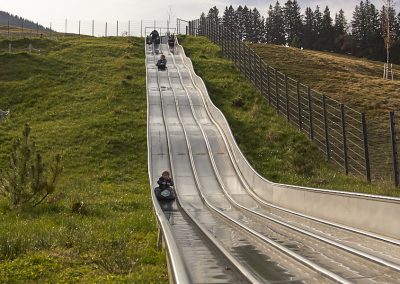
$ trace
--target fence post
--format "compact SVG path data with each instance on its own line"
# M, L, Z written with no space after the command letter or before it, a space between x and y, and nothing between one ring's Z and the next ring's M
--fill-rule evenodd
M119 22L117 19L117 30L116 35L118 38L119 34Z
M39 26L38 21L36 25L37 37L39 34Z
M349 171L348 164L348 153L347 144L346 131L345 112L345 108L344 104L340 104L341 114L342 130L343 144L344 162L344 166L346 175L348 175Z
M8 20L8 41L10 38L10 23Z
M279 97L278 90L279 92L278 83L277 69L276 68L274 73L275 79L275 93L276 99L275 97L276 101L276 109L278 115L279 113Z
M368 137L367 128L365 112L361 114L362 118L362 122L363 136L364 148L365 164L367 180L369 182L371 182L371 176L370 165L369 154Z
M300 86L300 82L298 81L297 80L296 85L297 98L298 110L298 114L299 126L299 130L302 131L302 114L301 101Z
M264 72L261 56L259 56L259 88L262 95L264 95Z
M267 67L267 90L268 102L270 106L271 104L271 95L270 80L270 69L268 64Z
M285 76L285 91L286 103L286 107L287 121L290 122L290 116L289 101L289 97L288 82L288 78L286 74Z
M92 37L94 37L94 20L92 20Z
M79 37L81 34L81 22L79 19Z
M12 45L13 44L9 43L9 54L13 53L12 52Z
M393 170L395 186L398 187L400 182L399 181L398 161L397 145L397 141L395 125L395 116L394 112L390 112L390 124L391 136L392 150Z
M108 26L107 25L107 21L105 24L105 37L107 37L107 30Z
M312 100L311 91L310 87L307 87L308 100L309 116L309 123L310 131L309 136L310 134L310 138L313 142L314 138L313 120L312 107Z
M329 133L328 116L326 102L326 96L324 95L322 96L323 106L324 123L325 137L326 155L328 162L330 159L330 150L329 137Z

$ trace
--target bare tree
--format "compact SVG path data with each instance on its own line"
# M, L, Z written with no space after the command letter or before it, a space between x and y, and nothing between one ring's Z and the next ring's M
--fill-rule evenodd
M387 54L387 58L385 67L384 72L384 79L388 79L389 68L390 56L390 48L393 43L395 39L395 33L391 24L390 14L394 11L394 0L381 0L384 4L384 9L382 17L382 28L383 36Z

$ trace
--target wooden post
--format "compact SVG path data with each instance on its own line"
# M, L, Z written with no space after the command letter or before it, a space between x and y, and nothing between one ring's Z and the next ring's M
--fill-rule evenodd
M328 115L326 103L326 96L324 95L322 96L323 106L324 123L325 137L326 155L327 160L329 161L330 159L330 153L329 134L329 130L328 119Z
M348 162L348 152L347 145L346 130L345 113L345 109L344 104L340 104L341 113L342 129L343 144L344 160L344 167L346 175L348 175L349 171Z
M391 136L392 152L393 170L394 182L396 187L398 187L400 183L398 165L398 161L397 142L397 138L395 126L395 116L394 112L390 112L390 124Z
M285 77L285 91L286 103L286 107L287 121L290 122L290 114L289 97L288 82L288 78L286 74Z
M92 21L92 36L93 38L95 33L94 20L92 20Z
M268 64L267 67L267 90L268 102L270 106L271 104L271 93L270 78L270 69Z
M79 37L81 34L81 22L79 19Z
M307 89L308 99L309 117L309 123L310 131L309 136L310 134L310 138L313 142L314 138L313 121L312 106L312 101L311 90L309 86Z
M105 37L107 37L107 28L108 30L107 21L105 24Z
M277 69L275 69L275 74L274 72L275 78L275 88L276 104L276 110L279 115L279 96L278 92L279 94L278 82Z
M371 182L371 175L370 164L369 153L368 136L367 129L366 118L365 113L362 113L362 123L363 135L364 147L365 165L367 181L370 182Z
M298 112L299 128L300 131L302 131L302 114L301 99L300 86L300 82L297 81L296 83L297 95Z
M117 30L116 35L118 38L119 34L119 22L117 19Z

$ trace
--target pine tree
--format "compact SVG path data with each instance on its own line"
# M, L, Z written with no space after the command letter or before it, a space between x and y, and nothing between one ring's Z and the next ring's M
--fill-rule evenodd
M334 28L336 35L342 35L347 33L348 27L347 21L343 10L341 8L339 12L339 13L335 15L335 21Z
M288 0L285 4L284 9L283 7L284 21L284 26L286 37L287 42L290 46L295 37L297 37L299 40L302 36L302 16L300 11L300 7L297 2L296 0Z
M207 17L207 19L217 24L219 24L220 23L219 12L218 8L215 6L209 10Z
M305 11L304 21L303 30L303 47L307 49L312 49L316 39L316 36L314 24L314 13L310 7L307 7Z
M225 8L224 14L222 18L222 22L225 28L229 31L233 32L237 29L236 26L236 17L234 8L233 8L231 4L228 9L228 7Z
M206 21L206 17L204 12L202 12L202 14L200 16L200 24L198 32L200 36L201 35L203 36L205 35Z
M319 37L319 44L322 50L326 50L329 51L333 50L334 37L333 28L333 21L331 17L329 9L327 5L326 7L323 14L321 25L321 33Z
M344 14L344 11L341 9L338 14L335 15L335 23L333 28L334 32L334 51L337 52L343 52L352 53L351 44L349 46L349 41L350 37L347 32L348 28L348 26L346 18Z
M270 6L270 8L268 12L268 17L266 21L266 38L269 43L271 43L279 45L284 45L286 42L284 27L284 23L283 12L282 8L280 5L279 1L277 1L274 7Z
M235 15L236 13L237 27L237 32L239 35L241 39L243 39L243 35L245 32L245 20L243 14L243 8L240 4L237 9Z
M380 25L379 12L372 3L368 0L365 3L361 0L360 5L357 5L353 14L352 27L352 34L355 42L357 55L370 57L377 58L379 54L382 54L383 50L381 42L381 36Z
M318 50L322 50L321 41L319 40L322 33L322 22L323 16L320 10L320 8L317 4L315 11L314 9L313 18L313 25L314 29L315 41L313 44L312 50L313 49Z
M0 195L8 197L13 208L19 208L23 206L27 206L31 208L36 206L43 202L49 195L55 193L56 185L62 172L61 159L61 155L56 155L54 164L51 170L51 174L48 176L41 154L37 152L35 143L32 143L29 138L31 130L29 125L25 124L22 140L18 139L14 142L10 160L10 165L8 171L1 175L0 182Z
M250 40L250 39L252 32L252 19L251 21L252 15L251 15L252 13L246 5L243 8L242 13L242 17L243 33L242 35L244 40Z
M249 40L254 43L257 43L262 41L264 32L264 21L261 16L259 12L255 7L251 12L251 26L250 24L251 32L250 30Z

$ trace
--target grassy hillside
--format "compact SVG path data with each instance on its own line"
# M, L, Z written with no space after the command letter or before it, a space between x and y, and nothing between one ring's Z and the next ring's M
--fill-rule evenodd
M273 181L299 185L320 187L340 190L399 196L399 192L386 183L382 182L374 185L367 184L360 178L346 176L325 162L322 153L310 142L306 136L300 133L282 118L276 115L275 110L269 107L266 101L256 89L239 73L231 62L221 58L219 48L203 37L181 37L180 42L193 61L196 72L204 79L213 102L223 111L232 129L239 146L255 169L264 176Z
M400 87L399 66L394 66L396 72L394 81L383 80L383 63L339 54L298 49L266 44L252 44L251 46L263 59L268 64L280 70L289 76L298 80L314 89L335 99L361 112L366 113L370 136L369 140L373 175L377 178L384 177L391 179L391 155L389 127L389 111L400 111Z
M11 109L11 115L0 127L0 168L6 169L13 139L21 136L24 122L29 122L32 128L32 137L36 142L40 151L52 154L61 153L63 157L64 171L59 187L63 195L60 201L43 205L31 211L8 212L5 200L0 198L0 283L21 283L29 281L40 283L68 282L93 283L116 282L139 283L161 283L167 281L164 253L156 249L157 232L155 219L153 215L147 174L145 73L143 45L142 38L69 38L61 41L36 40L34 46L45 50L41 55L22 53L10 54L0 52L0 109ZM72 203L84 202L82 214L71 213ZM24 39L12 44L26 46ZM0 40L0 46L5 46L6 42Z

